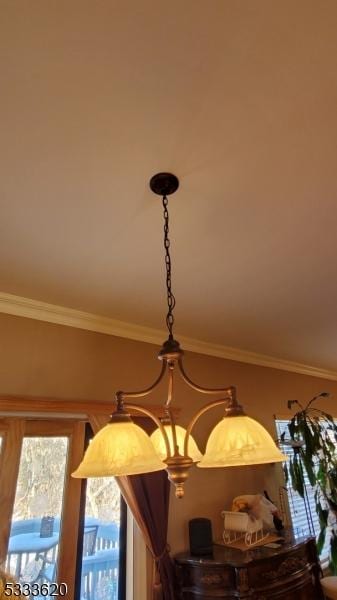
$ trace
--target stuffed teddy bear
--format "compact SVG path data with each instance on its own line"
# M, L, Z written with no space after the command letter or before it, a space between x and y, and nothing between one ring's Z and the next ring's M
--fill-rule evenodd
M252 519L261 519L265 527L269 528L273 528L273 517L277 512L277 507L259 493L255 495L244 495L234 498L232 505L232 511L247 512Z

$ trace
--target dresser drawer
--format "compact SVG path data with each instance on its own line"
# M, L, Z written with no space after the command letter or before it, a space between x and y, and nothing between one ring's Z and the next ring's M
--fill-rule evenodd
M306 578L297 582L297 585L292 585L288 582L280 583L274 587L273 585L267 590L255 590L252 596L250 596L251 600L323 600L323 598L314 586L310 578ZM200 596L198 600L201 600Z
M233 570L224 566L209 566L205 567L201 562L200 565L189 565L182 568L178 568L178 575L181 588L195 588L203 591L226 590L235 589L235 574Z
M309 567L306 547L301 547L290 553L282 553L277 556L251 564L248 570L248 578L250 587L260 586L266 584L271 584L276 581L281 581L282 579L291 577L303 572L307 571Z

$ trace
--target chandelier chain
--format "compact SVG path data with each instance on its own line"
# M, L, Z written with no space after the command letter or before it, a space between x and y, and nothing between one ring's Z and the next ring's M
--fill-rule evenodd
M167 299L168 311L166 318L166 323L169 333L169 339L173 339L173 328L174 320L173 311L176 303L175 298L172 292L171 287L171 259L169 249L170 249L169 230L168 198L165 194L163 197L163 210L164 222L164 240L165 256L166 278Z

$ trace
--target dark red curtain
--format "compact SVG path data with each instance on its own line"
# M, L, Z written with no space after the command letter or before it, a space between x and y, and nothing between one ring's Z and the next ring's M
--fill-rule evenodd
M130 507L138 524L145 535L145 539L154 559L156 571L154 579L153 594L153 600L176 600L176 591L174 567L169 554L169 549L167 545L167 537L169 506L170 484L165 470L152 473L118 478L127 503L131 496ZM136 503L136 511L132 510L132 504Z

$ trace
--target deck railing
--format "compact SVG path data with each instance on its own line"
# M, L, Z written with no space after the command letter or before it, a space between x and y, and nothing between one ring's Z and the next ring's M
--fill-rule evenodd
M90 544L84 545L84 551L82 561L81 600L117 600L119 560L119 525L115 523L103 523L93 519L86 519L84 534ZM40 519L30 519L12 522L9 551L6 569L21 581L52 582L57 579L58 536L60 528L60 520L56 518L54 525L54 532L48 549L48 542L46 538L41 538L39 547ZM31 546L28 545L31 539Z

